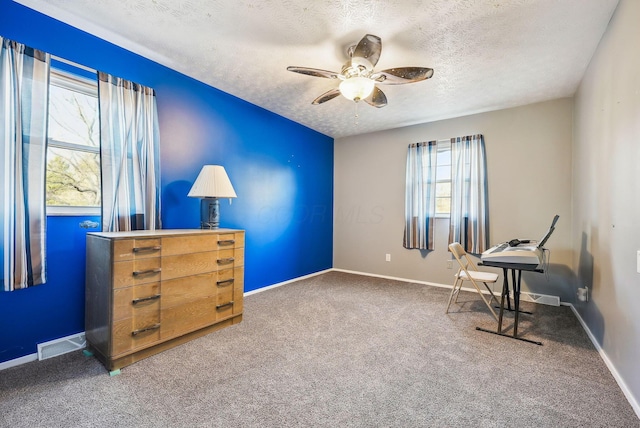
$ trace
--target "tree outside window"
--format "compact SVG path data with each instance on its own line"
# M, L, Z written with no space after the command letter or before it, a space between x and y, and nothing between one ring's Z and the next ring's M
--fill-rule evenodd
M47 182L46 199L48 207L85 207L99 208L101 200L100 186L99 138L97 87L96 83L61 72L52 69L51 76L48 132L47 172L46 176Z

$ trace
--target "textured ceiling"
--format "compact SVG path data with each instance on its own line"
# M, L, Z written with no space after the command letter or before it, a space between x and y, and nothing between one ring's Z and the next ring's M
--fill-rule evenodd
M20 3L142 55L233 95L335 138L521 105L573 95L619 0L248 0L16 0ZM311 105L313 99L339 84L334 80L306 76L286 71L288 65L311 67L339 72L346 59L346 49L360 40L367 32L382 37L382 54L375 70L404 66L430 67L436 71L433 78L417 83L381 87L387 95L388 106L378 109L363 103L355 103L339 97L320 105Z

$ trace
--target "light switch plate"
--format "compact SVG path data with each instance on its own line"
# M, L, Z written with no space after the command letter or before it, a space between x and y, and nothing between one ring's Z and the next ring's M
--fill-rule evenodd
M640 250L638 250L637 253L637 272L640 273Z

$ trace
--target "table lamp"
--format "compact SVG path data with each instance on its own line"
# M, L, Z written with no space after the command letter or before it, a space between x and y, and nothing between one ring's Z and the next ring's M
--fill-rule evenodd
M219 225L219 198L236 198L237 196L226 172L224 167L219 165L204 165L187 196L201 198L201 229L217 229Z

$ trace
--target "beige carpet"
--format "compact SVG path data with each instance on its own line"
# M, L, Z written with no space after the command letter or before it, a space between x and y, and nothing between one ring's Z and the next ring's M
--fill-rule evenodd
M123 368L121 375L111 377L94 358L85 358L80 352L0 371L0 427L435 427L640 427L638 418L569 308L524 304L534 315L521 315L520 330L525 337L543 341L543 347L474 330L476 326L495 328L495 322L476 294L462 293L460 300L467 302L453 307L453 313L443 314L449 290L417 284L332 272L246 297L244 322ZM513 323L509 313L506 325Z

